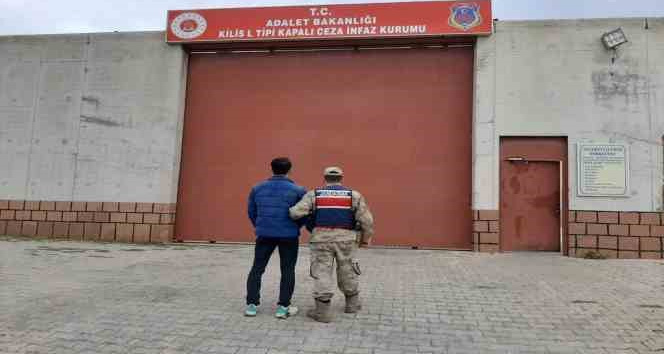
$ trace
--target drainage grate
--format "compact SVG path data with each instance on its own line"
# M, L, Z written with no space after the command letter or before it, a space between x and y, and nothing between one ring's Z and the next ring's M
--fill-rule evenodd
M640 304L642 305L638 305L638 307L643 308L660 309L664 308L664 306L655 304Z
M599 303L597 301L589 300L575 300L571 302L574 304L595 304Z

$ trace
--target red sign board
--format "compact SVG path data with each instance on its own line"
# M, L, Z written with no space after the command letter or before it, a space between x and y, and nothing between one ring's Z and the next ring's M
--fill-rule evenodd
M167 42L176 43L292 40L317 39L410 37L476 35L490 35L492 30L491 0L474 0L470 1L430 1L399 3L294 6L284 7L240 8L190 10L176 10L168 12Z

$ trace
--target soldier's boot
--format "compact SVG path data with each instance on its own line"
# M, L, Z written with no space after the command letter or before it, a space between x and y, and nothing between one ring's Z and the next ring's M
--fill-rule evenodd
M315 308L307 311L306 315L311 318L318 322L327 323L332 322L331 303L331 299L326 302L316 299L315 302Z
M359 312L362 308L362 305L360 299L359 294L348 296L347 294L345 298L346 300L345 311L343 312L348 313L355 313Z

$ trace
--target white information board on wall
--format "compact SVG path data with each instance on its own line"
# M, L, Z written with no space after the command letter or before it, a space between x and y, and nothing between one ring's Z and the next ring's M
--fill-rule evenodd
M587 144L583 143L577 145L577 167L578 175L577 179L578 191L578 196L617 197L621 197L628 196L629 186L629 153L628 146L624 144Z

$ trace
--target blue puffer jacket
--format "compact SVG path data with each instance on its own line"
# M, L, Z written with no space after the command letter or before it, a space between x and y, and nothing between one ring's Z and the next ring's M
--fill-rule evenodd
M306 189L297 185L291 180L284 176L274 176L252 188L249 198L248 209L249 218L255 228L256 237L287 238L297 238L300 234L300 228L307 220L292 221L289 216L289 208L295 205L306 193Z

